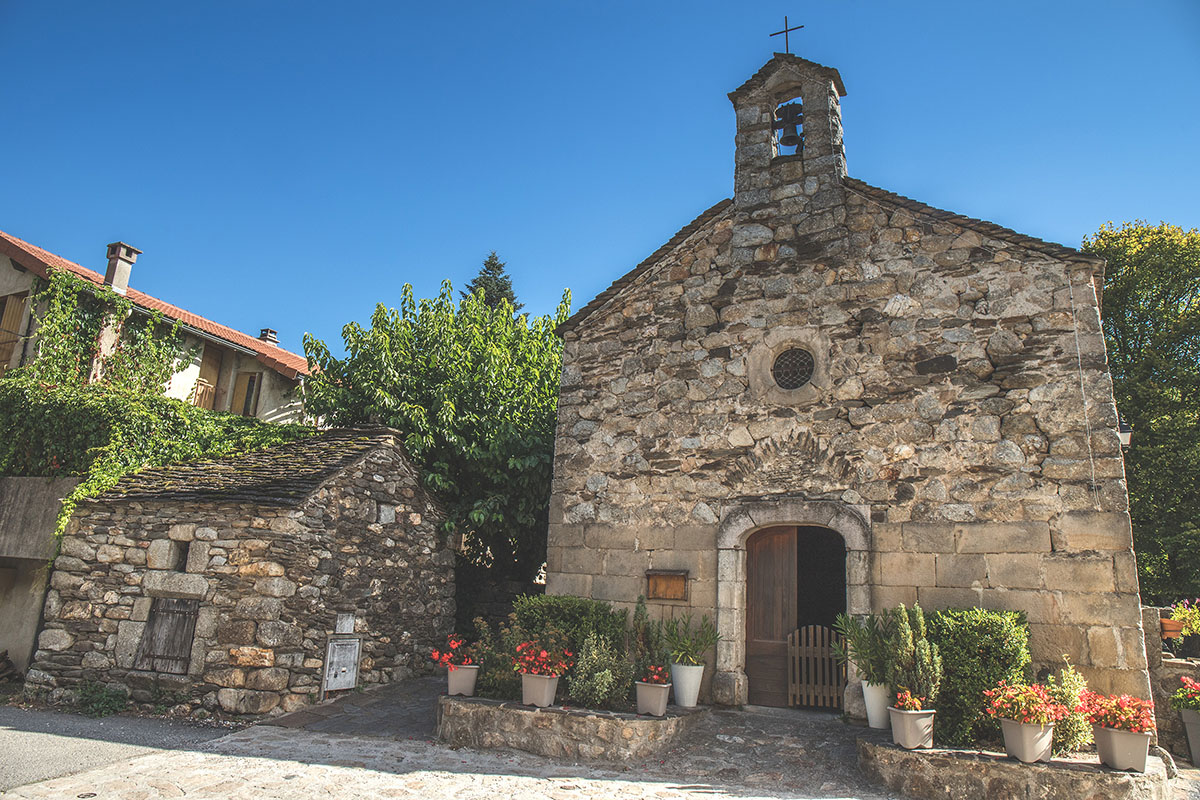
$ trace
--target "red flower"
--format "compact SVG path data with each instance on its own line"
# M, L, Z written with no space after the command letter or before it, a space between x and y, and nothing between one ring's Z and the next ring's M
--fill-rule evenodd
M1139 733L1151 732L1155 730L1155 722L1153 714L1154 702L1126 695L1103 695L1090 691L1085 691L1081 696L1080 703L1076 711L1083 714L1092 725Z
M465 640L451 633L447 638L447 649L440 651L436 648L430 653L433 661L452 670L459 666L473 665L473 661L468 652L469 648L463 647Z

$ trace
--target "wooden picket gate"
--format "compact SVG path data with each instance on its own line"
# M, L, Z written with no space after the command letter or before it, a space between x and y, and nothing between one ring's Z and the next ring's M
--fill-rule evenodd
M838 709L842 707L844 690L846 686L846 667L837 663L831 646L842 638L828 626L810 625L800 628L788 635L788 705Z

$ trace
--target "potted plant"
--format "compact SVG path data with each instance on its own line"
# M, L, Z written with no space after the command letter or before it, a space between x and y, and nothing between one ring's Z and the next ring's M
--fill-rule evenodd
M986 714L1000 720L1006 753L1024 763L1039 761L1048 762L1051 757L1054 723L1068 712L1066 707L1053 700L1045 687L1039 684L1025 685L1020 684L1012 685L1003 680L993 689L983 691L987 701Z
M1153 711L1154 703L1127 695L1103 695L1086 690L1081 697L1079 709L1092 724L1098 754L1102 763L1114 769L1141 772L1145 771L1151 736L1155 730Z
M1169 701L1172 708L1180 711L1187 735L1191 758L1193 765L1200 764L1200 683L1184 675L1181 679L1183 685L1178 689Z
M684 708L696 708L704 669L704 653L721 639L708 615L702 617L698 626L693 630L690 613L683 617L670 620L663 626L663 635L671 657L670 669L676 704Z
M888 707L894 744L906 749L931 748L933 743L933 726L936 710L923 708L926 698L914 696L908 689L897 692L895 703Z
M653 664L648 666L644 677L636 682L637 713L661 717L665 715L669 692L672 686L667 669L661 665Z
M522 702L526 705L546 707L553 705L559 679L571 666L572 653L563 645L561 636L550 630L539 639L527 640L517 644L512 658L514 668L522 677Z
M1169 617L1160 619L1160 625L1162 629L1162 639L1190 636L1200 634L1200 597L1195 600L1183 600L1175 604L1172 608Z
M453 695L474 696L479 667L474 663L462 638L454 634L448 634L445 650L432 650L431 657L434 662L447 668L448 683L447 694Z
M889 635L888 625L892 618L891 614L852 616L843 613L838 615L833 628L843 639L833 644L834 655L842 663L853 663L862 683L869 728L884 729L889 725L889 708L890 688L888 683L889 655Z

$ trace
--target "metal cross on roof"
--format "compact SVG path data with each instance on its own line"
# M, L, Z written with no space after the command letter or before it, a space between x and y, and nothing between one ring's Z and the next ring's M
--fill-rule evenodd
M784 21L784 29L770 34L772 37L781 34L785 36L785 53L790 54L790 44L788 38L789 31L798 30L805 26L802 25L791 27L788 26L788 19L785 14Z

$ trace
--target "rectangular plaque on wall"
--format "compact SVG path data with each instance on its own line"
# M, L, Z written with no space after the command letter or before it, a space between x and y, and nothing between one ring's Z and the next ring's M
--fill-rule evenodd
M671 600L686 601L688 590L688 570L647 570L647 599L654 600Z

